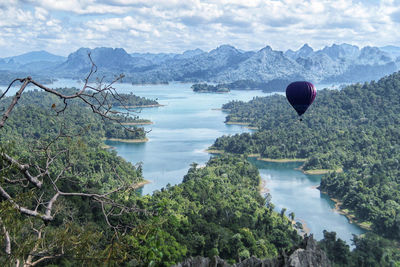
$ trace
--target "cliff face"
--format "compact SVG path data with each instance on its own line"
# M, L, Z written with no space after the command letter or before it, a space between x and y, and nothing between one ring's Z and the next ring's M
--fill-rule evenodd
M317 246L317 242L314 240L312 235L305 237L300 247L293 252L289 257L287 263L281 266L294 267L301 267L305 266L316 267L324 267L331 266L330 262L325 252Z
M245 260L239 263L231 265L218 257L210 258L212 259L199 256L187 259L183 262L174 266L177 267L330 267L331 265L324 251L319 248L316 241L314 240L312 235L306 236L300 246L289 255L284 254L274 259L266 259L262 260L254 257Z

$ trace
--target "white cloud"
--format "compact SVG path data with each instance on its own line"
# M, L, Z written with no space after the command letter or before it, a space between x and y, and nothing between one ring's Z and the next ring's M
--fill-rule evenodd
M48 11L44 9L39 7L35 7L35 17L40 20L46 20L46 19L48 15Z
M0 0L0 40L7 40L14 45L6 47L4 41L0 43L0 57L27 51L38 48L65 55L80 47L110 46L123 47L129 51L178 52L199 47L206 50L210 50L221 44L228 43L243 49L255 50L270 44L274 49L284 50L289 48L296 49L306 42L315 48L336 43L350 43L362 46L371 45L399 44L400 0L383 0L376 4L371 1L331 0L271 0L267 1L261 0L142 0L44 0L40 1L30 0Z

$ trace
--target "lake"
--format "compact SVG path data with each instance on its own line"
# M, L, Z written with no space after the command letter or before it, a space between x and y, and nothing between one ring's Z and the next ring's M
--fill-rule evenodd
M218 109L224 104L232 100L239 100L248 101L257 96L263 96L270 95L259 91L234 91L222 94L194 93L190 88L191 84L173 83L168 85L153 85L133 86L129 84L117 84L116 86L121 93L128 93L132 92L137 95L158 100L162 107L139 109L137 114L142 118L151 120L154 124L145 126L146 130L150 131L147 136L150 140L146 143L126 143L107 141L106 143L115 148L118 154L134 164L142 162L144 178L150 181L142 190L142 194L149 194L164 187L168 184L174 185L180 183L192 163L205 164L211 156L205 150L212 144L216 138L225 135L247 132L251 130L241 126L224 124L226 113ZM249 160L258 167L261 177L265 180L275 208L279 213L282 208L288 209L286 213L295 212L295 220L302 222L306 228L318 239L322 238L324 229L337 232L337 236L351 244L352 234L360 234L364 230L349 222L346 217L334 211L334 203L325 195L315 188L320 183L321 175L306 175L295 169L299 167L301 163L281 163L263 162L253 159ZM81 84L71 80L60 80L48 87L75 87L79 88Z
M140 118L149 119L155 124L144 127L152 132L148 133L149 142L136 144L107 141L106 143L116 149L119 155L133 163L143 162L143 169L144 177L151 182L143 188L143 194L149 194L164 187L168 184L174 185L180 183L192 163L205 164L211 156L204 151L220 136L245 132L250 132L247 128L235 125L228 125L224 124L226 113L217 109L230 100L240 100L247 101L256 96L263 96L270 95L259 91L233 91L223 94L194 93L190 88L190 84L172 84L168 85L158 85L136 86L132 88L135 94L158 100L163 107L141 109L139 114ZM286 215L293 211L295 215L295 220L302 222L306 228L318 239L323 239L323 230L333 231L337 232L337 236L351 244L352 234L359 234L365 232L356 225L349 223L346 217L334 211L334 202L315 188L320 184L321 175L306 175L297 169L302 163L280 163L264 162L251 159L249 160L259 168L261 176L266 182L275 207L278 212L283 208L287 209ZM127 88L123 90L132 90Z

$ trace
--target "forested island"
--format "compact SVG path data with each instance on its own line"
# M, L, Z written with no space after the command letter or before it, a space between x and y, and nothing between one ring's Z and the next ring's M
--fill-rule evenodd
M223 85L215 85L217 86L206 84L207 83L204 83L200 84L193 84L191 87L194 92L205 92L210 93L208 92L215 93L226 93L230 91L228 88Z
M142 97L134 95L132 92L129 94L120 94L121 98L117 99L112 98L112 102L111 102L115 107L126 108L138 108L149 107L153 107L162 106L155 100Z

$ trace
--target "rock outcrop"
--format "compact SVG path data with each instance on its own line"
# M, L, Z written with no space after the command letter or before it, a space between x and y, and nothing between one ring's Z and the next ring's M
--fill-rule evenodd
M330 262L326 254L323 250L319 248L316 241L314 240L312 235L305 237L300 248L296 249L289 257L287 262L282 266L295 267L326 267L331 266Z
M323 250L319 248L312 235L305 237L298 248L288 255L284 254L279 256L278 258L261 260L255 257L253 257L246 259L241 262L231 265L219 257L209 258L199 256L190 258L174 266L177 267L330 267L331 264Z

